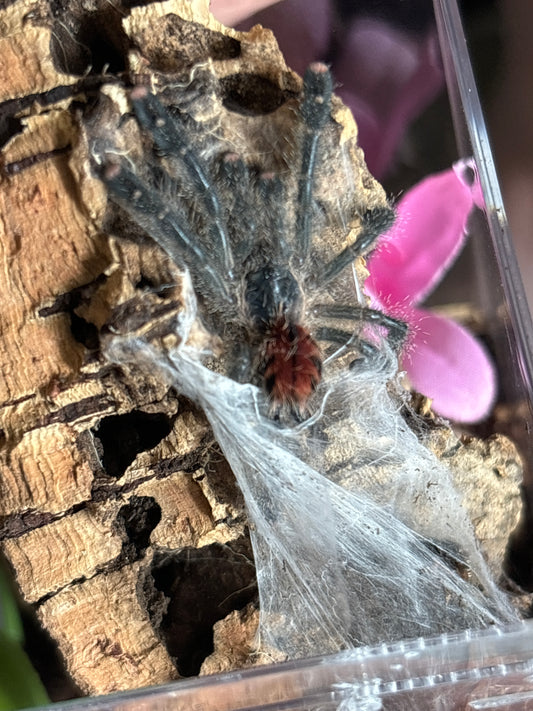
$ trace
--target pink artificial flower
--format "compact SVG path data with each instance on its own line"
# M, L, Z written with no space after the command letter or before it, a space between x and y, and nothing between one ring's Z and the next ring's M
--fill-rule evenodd
M431 398L434 410L440 415L458 422L473 423L486 417L494 403L496 392L496 376L494 367L484 347L464 328L450 319L432 313L417 306L440 281L463 245L466 237L468 218L474 206L483 207L483 199L474 162L470 160L457 162L453 168L426 178L407 192L397 206L397 220L392 229L380 239L378 246L368 259L367 265L370 275L364 286L374 307L401 318L408 323L410 334L403 361L403 366L414 389Z

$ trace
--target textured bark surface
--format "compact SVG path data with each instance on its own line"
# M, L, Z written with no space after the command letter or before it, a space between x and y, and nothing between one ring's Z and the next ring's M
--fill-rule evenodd
M169 335L180 308L179 276L155 248L113 243L101 230L107 197L99 181L91 175L81 141L76 102L86 102L103 79L97 72L106 63L119 72L127 67L127 51L137 42L145 46L148 63L161 51L159 29L172 11L196 55L181 57L184 68L235 41L187 20L208 20L206 9L184 2L132 10L122 27L121 13L106 2L86 11L74 2L66 8L18 1L2 12L0 50L3 147L0 201L2 277L0 287L2 302L0 356L3 372L0 388L2 448L0 462L0 502L2 549L12 567L23 597L35 606L41 620L58 644L69 670L84 692L98 693L152 684L199 672L203 658L211 652L212 628L216 620L256 599L255 583L240 493L217 450L202 413L162 383L105 362L99 352L98 328L126 314L137 327ZM135 283L157 272L176 284L162 305L135 302ZM188 572L189 590L171 588L177 570ZM191 594L204 603L203 613L195 618ZM172 649L172 629L178 627L182 648ZM180 670L170 656L180 657ZM82 46L93 55L81 56ZM92 72L81 76L92 62Z
M70 673L85 693L102 693L163 682L199 672L206 656L204 671L216 671L267 660L253 655L257 620L255 579L242 498L200 411L157 378L106 362L100 353L100 332L117 324L161 340L171 338L181 306L180 274L158 250L149 245L117 241L102 230L107 200L102 185L91 173L87 146L77 107L91 101L103 83L114 108L124 97L100 71L150 74L156 82L164 72L187 77L195 65L211 58L213 73L252 113L295 98L301 83L285 66L271 33L255 27L247 36L225 31L207 14L206 3L175 0L131 9L97 1L88 9L86 3L17 0L0 14L0 129L3 143L0 201L1 326L0 354L3 376L0 382L0 533L2 546L24 598L34 605L43 624L57 642ZM497 561L518 515L520 466L509 443L488 453L480 443L465 449L448 433L441 447L445 457L471 457L481 479L498 464L498 481L485 479L492 498L480 497L476 520L486 522L486 503L504 497L508 515L497 526ZM142 280L171 283L163 301L155 295L138 299L136 287ZM367 204L383 202L383 192L361 167ZM356 127L338 104L336 118L352 135ZM233 132L246 136L246 119L236 112ZM508 484L505 494L497 493L502 480ZM493 518L481 538L490 538Z

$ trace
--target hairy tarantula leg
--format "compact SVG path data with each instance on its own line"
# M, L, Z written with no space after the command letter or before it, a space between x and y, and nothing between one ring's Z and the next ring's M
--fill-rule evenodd
M144 87L138 86L131 91L131 101L139 124L150 133L157 148L161 153L177 157L186 168L195 188L203 198L205 206L211 218L219 241L218 255L228 276L232 278L233 260L228 241L227 231L222 216L220 201L201 159L190 146L187 140L185 132L178 119L169 113L159 100Z
M269 216L269 229L271 233L271 240L272 244L275 248L276 255L272 254L273 258L277 255L282 262L287 262L290 256L290 250L289 245L286 239L286 228L284 216L284 210L279 208L285 204L285 191L283 183L279 176L271 172L261 173L258 179L257 187L259 195L265 207L265 214Z
M371 343L357 334L339 329L328 327L320 327L315 332L316 340L337 344L342 347L332 355L325 359L324 364L336 359L349 350L355 349L360 352L360 357L351 362L349 368L353 369L362 363L378 363L383 360L382 366L385 368L387 364L387 360L378 346Z
M304 78L304 96L300 112L306 127L301 149L302 159L300 175L298 182L297 210L295 232L296 238L297 256L301 264L305 262L308 256L310 247L312 218L312 199L314 176L317 163L317 155L320 136L330 114L330 106L332 91L332 79L329 70L325 64L314 62L307 69Z
M394 347L399 351L404 344L408 331L408 327L406 323L378 310L367 307L331 304L316 304L313 308L316 315L323 318L357 321L367 323L386 328L389 334L389 339Z
M194 235L189 232L182 222L182 217L162 202L157 192L147 186L133 173L128 169L115 163L108 163L104 168L102 177L115 201L131 215L139 226L143 227L152 238L169 256L178 266L183 265L205 274L205 280L225 302L231 302L226 284L215 267L210 263L205 252L199 248Z
M337 352L333 357L338 357L344 352L350 349L355 349L359 350L364 359L369 359L381 353L379 347L362 338L356 333L340 329L325 326L315 329L315 336L318 341L322 341L337 344L343 347L342 352Z
M337 276L351 263L359 256L368 252L379 236L388 230L392 226L395 216L394 212L389 206L366 211L362 217L362 230L359 234L355 242L349 245L321 269L315 278L316 284L326 284Z
M238 263L248 256L249 244L254 242L254 237L257 227L257 215L255 211L246 209L247 203L252 186L250 171L240 155L234 152L228 152L221 155L218 164L218 180L228 187L229 199L222 203L226 206L225 220L228 227L234 261ZM250 239L242 240L242 234L247 235Z

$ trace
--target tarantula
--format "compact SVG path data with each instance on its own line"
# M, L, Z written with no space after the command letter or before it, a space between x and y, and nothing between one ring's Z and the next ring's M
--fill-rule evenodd
M370 251L378 236L392 226L394 211L388 206L365 211L361 218L362 228L356 239L332 258L319 262L314 251L315 178L321 162L321 138L331 117L332 77L326 65L316 62L307 69L299 111L303 132L300 143L293 223L287 228L285 216L286 177L250 166L234 151L219 151L215 158L206 158L190 139L190 115L168 108L144 86L135 86L129 95L136 119L152 146L143 177L128 162L108 153L103 159L100 174L112 198L178 265L188 268L195 290L213 327L223 336L226 325L237 324L244 342L236 351L241 362L235 369L239 380L251 380L254 371L261 375L274 415L284 411L301 418L307 413L309 401L321 378L323 357L318 341L351 345L359 354L359 359L371 358L377 349L375 343L351 331L326 325L316 327L313 332L303 323L309 294L318 295L358 257ZM372 323L386 331L393 347L399 349L406 335L406 324L367 306L313 303L313 313L315 320ZM232 195L230 206L222 197Z

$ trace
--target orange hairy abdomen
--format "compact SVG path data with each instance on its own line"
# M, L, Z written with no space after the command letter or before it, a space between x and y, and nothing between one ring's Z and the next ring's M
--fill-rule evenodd
M265 387L275 408L287 407L300 413L304 411L308 401L320 381L322 360L319 347L306 328L281 317L269 327L264 344L264 375Z

